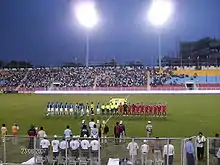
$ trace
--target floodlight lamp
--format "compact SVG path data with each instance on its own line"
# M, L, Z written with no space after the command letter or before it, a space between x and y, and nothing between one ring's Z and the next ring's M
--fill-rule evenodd
M153 1L151 6L148 12L148 19L152 25L153 24L155 26L161 26L166 23L172 14L173 12L173 2L172 4L171 0L156 0L154 1Z
M80 3L76 6L75 11L76 17L81 25L89 29L93 28L98 22L98 16L95 6L95 4L91 2L82 2Z

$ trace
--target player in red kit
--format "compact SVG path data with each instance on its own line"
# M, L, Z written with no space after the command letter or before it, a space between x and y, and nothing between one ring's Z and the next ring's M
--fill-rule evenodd
M149 105L148 113L150 117L151 116L153 115L153 105Z
M144 108L145 113L144 111L145 115L147 115L148 117L149 113L149 105L145 105Z
M130 115L131 115L132 109L132 107L129 103L127 110L127 114Z
M138 103L135 107L135 113L133 114L138 115L139 109L139 105Z
M132 113L131 111L132 115L135 115L136 105L134 103L132 106Z
M138 110L137 114L140 115L141 115L141 113L142 107L140 103L138 106Z
M161 104L158 104L157 107L157 113L158 117L161 117L162 114L161 110L162 112L162 108Z
M157 105L153 105L153 116L155 116L156 118L158 110L157 108Z
M119 115L123 115L123 105L120 103L118 107Z
M145 113L145 107L143 103L139 106L142 106L140 107L141 111L140 110L141 115L144 115Z
M165 117L167 116L167 105L164 104L161 106L162 116Z

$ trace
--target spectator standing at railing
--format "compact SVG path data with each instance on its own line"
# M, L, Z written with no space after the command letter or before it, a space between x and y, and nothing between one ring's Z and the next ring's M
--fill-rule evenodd
M186 157L187 161L187 165L195 165L195 153L194 146L192 142L192 138L189 138L187 142L185 144Z
M103 143L107 143L107 135L109 131L109 128L104 120L103 121L100 127L101 137L101 142Z
M171 140L169 140L169 144L167 144L169 145L165 144L163 150L163 155L165 163L165 165L173 165L174 156L175 152L174 145L171 144Z
M220 148L219 146L216 156L218 160L218 165L220 165Z
M29 138L29 143L28 148L30 149L34 149L34 139L37 135L37 132L34 126L32 124L29 130L28 129L28 133L30 140Z
M50 142L47 138L47 135L45 133L44 137L40 142L40 146L43 151L42 155L44 159L45 157L45 161L48 162L48 158L49 152Z
M18 136L19 127L17 123L15 123L12 127L12 133L13 137L12 142L15 146L17 143L17 134Z
M206 141L206 139L204 135L201 133L203 132L199 132L198 136L196 138L197 152L197 157L200 162L201 159L202 161L204 157L204 153L205 149L204 151L204 145Z
M147 140L144 140L144 144L141 145L141 157L142 165L147 165L148 156L149 150L149 145L147 144Z
M69 147L68 141L64 138L66 137L63 137L62 141L59 143L59 147L61 152L61 156L63 160L65 160L67 155L66 156L67 152L67 151Z
M127 148L129 151L130 160L135 164L136 164L139 147L138 144L134 141L133 140L128 144Z
M156 137L155 141L154 139L153 142L153 148L154 162L156 164L162 160L162 149L163 147L160 139L158 138L160 137Z
M54 135L54 138L51 143L53 155L53 159L56 160L57 160L57 159L59 155L59 140L57 139L57 135Z
M71 139L70 143L71 154L76 160L79 156L79 150L80 144L79 140L75 137L72 137L72 141Z

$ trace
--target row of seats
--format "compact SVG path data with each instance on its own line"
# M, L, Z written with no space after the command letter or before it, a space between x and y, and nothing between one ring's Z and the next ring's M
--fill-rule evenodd
M166 80L165 84L185 84L187 82L194 82L198 84L220 84L220 76L199 76L193 77L195 76L192 76L188 77L171 77L167 82Z
M180 75L183 74L191 76L197 75L198 76L220 76L220 70L174 70L174 72L173 70L174 74Z

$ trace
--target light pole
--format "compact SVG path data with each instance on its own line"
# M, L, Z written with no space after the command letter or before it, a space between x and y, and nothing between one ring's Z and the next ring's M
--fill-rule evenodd
M75 10L75 14L78 21L85 29L86 31L86 44L85 51L86 57L85 59L86 67L90 66L89 65L89 48L90 50L89 41L90 41L89 38L91 30L97 25L98 21L98 15L97 11L95 7L95 3L91 1L87 1L85 2L81 2L76 5Z
M172 0L153 0L150 8L148 12L148 19L151 24L156 28L157 28L158 44L158 56L159 66L161 69L161 59L162 61L161 52L161 34L162 28L164 25L168 20L172 14L173 12L173 5Z

